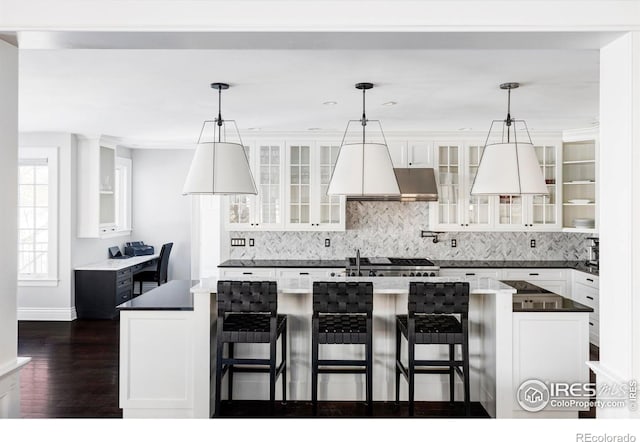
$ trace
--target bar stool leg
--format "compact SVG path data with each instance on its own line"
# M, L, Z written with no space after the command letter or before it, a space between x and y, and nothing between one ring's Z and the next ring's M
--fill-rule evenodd
M273 415L275 410L275 402L276 380L276 372L277 342L273 336L270 342L270 365L269 370L270 392L270 414Z
M232 402L233 392L233 380L234 370L234 366L233 364L229 366L228 373L228 400ZM229 359L233 359L234 357L234 343L229 341L228 346Z
M223 348L224 344L221 341L219 335L218 336L217 348L216 355L216 363L215 398L215 405L214 416L221 416L221 394L222 374L223 368L222 364L223 354Z
M367 411L367 415L372 416L373 414L373 378L372 374L373 362L372 334L372 319L367 317L367 331L366 354L366 391Z
M466 416L471 416L470 397L469 360L469 353L468 340L469 339L465 338L463 346L463 360L464 392L465 410Z
M408 348L408 399L409 411L408 409L409 416L414 416L414 404L415 382L415 344L414 339L410 338Z
M455 369L453 364L449 365L449 391L450 405L453 406L454 404L455 382ZM455 360L455 345L450 343L449 348L449 359L450 363L453 363Z
M396 339L395 366L395 402L397 406L399 404L400 396L400 390L399 392L400 384L400 377L401 373L398 364L400 363L401 355L401 337L402 337L400 329L396 320L396 334L395 341Z
M281 341L282 347L282 353L281 358L283 362L282 381L282 403L286 404L287 392L287 325L285 321L285 323L281 337L282 343Z
M312 335L312 408L313 416L317 416L318 410L318 406L317 402L318 396L318 355L319 351L318 334L318 328L319 326L317 318L312 319L313 326Z

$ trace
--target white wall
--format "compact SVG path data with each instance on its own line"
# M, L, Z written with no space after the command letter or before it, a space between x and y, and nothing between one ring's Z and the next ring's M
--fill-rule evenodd
M17 175L18 129L18 49L11 45L0 40L0 98L0 156L0 207L2 211L0 218L0 249L3 255L0 267L0 370L4 366L15 362L17 353L16 289L17 269Z
M194 152L190 150L137 149L132 151L133 211L133 227L132 240L141 240L155 247L158 252L163 243L174 242L170 258L169 279L191 279L190 265L191 259L191 210L190 197L182 195L182 189Z

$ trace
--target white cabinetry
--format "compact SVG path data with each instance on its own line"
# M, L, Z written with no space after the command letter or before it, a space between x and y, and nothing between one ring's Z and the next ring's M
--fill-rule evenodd
M388 140L388 147L394 168L402 168L413 167L418 168L433 167L433 142L422 140Z
M302 143L287 143L286 154L286 217L285 226L287 230L315 230L319 231L344 230L345 226L345 212L346 202L344 196L330 196L326 194L340 146L336 144L316 142L306 142Z
M569 288L570 279L569 270L563 269L540 269L533 268L529 269L504 269L502 277L503 280L523 280L562 296L568 297L570 293L570 286Z
M276 278L276 269L272 268L238 267L240 268L232 267L225 267L223 268L219 268L219 278L224 278L255 277Z
M77 155L77 237L82 238L97 238L118 235L118 230L116 223L115 165L116 153L116 145L100 137L91 138L78 136Z
M595 345L599 346L599 277L594 275L576 270L572 271L572 299L580 303L589 306L595 310L589 314L589 332L590 342Z
M226 225L228 230L277 230L283 226L283 203L284 189L281 183L284 181L283 152L283 143L273 142L269 143L248 143L245 149L258 191L258 195L236 195L227 197L227 204Z

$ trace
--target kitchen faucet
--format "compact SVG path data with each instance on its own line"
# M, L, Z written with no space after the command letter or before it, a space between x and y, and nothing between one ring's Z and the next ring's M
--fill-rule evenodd
M360 271L360 251L361 250L357 249L356 254L356 276L361 276Z

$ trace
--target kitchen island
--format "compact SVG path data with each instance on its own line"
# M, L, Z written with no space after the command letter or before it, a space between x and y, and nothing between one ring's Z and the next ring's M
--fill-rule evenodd
M125 417L210 417L213 413L213 387L210 375L214 368L216 310L215 306L217 279L206 279L191 288L193 310L186 311L177 306L175 311L163 310L144 310L144 297L138 298L138 310L129 305L122 310L121 359L121 405ZM394 400L395 315L406 313L409 281L469 281L470 287L469 329L470 336L471 400L480 403L491 417L512 418L518 410L514 400L517 387L513 373L518 364L514 359L514 317L512 299L515 289L496 280L485 278L457 278L447 277L425 278L356 278L334 277L341 281L372 281L374 288L374 401L390 401ZM278 312L289 315L288 401L309 401L311 394L310 384L312 289L313 278L278 279ZM364 376L325 374L319 379L319 400L362 400L364 395ZM248 373L234 378L234 399L268 399L268 383L264 374ZM416 377L416 401L448 401L448 379L439 375L425 375ZM447 358L446 349L435 346L424 346L416 356L420 358ZM248 345L236 347L237 356L250 353L254 357L266 356L267 346ZM322 357L339 357L343 351L364 352L357 346L327 346L326 353ZM137 359L130 348L135 341L156 356L140 358L133 364L125 359ZM587 348L586 356L576 351L573 366L583 366L588 357L588 340L580 348ZM455 400L462 400L462 385L457 379ZM401 385L401 400L406 399L406 383ZM583 313L585 328L588 313ZM153 375L144 376L150 370L154 371ZM137 325L130 322L136 316ZM223 401L226 389L223 384ZM151 325L152 331L144 330ZM555 321L563 319L556 315Z

